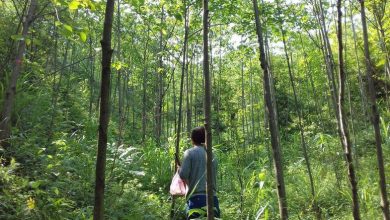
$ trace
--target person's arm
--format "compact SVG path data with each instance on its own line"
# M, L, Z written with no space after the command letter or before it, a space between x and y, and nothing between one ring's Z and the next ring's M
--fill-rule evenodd
M178 168L180 178L185 181L186 185L187 184L189 179L191 168L191 159L188 151L185 151L182 162L181 167Z

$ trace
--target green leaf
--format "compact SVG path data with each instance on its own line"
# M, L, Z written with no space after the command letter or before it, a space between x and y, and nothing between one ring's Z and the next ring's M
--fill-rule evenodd
M264 172L260 172L262 173L259 173L259 180L260 180L264 181L266 178L266 174Z
M88 4L89 8L93 11L97 10L96 9L96 6L95 5L91 0Z
M80 2L76 1L78 0L73 0L73 1L68 4L70 5L68 5L70 10L77 10L79 5L80 5Z
M201 208L193 208L195 209L190 209L188 214L189 216L195 213L196 213L203 217L205 216L207 212Z
M182 15L179 13L175 13L174 16L177 20L182 21L183 19Z
M116 63L112 63L112 68L113 66L116 70L120 70L122 67L122 66L121 62L114 62Z
M164 29L162 29L162 33L163 35L167 35L167 31Z
M55 21L55 26L61 26L62 24L63 23L59 21Z
M79 35L82 42L86 42L87 38L87 34L84 32L80 32Z
M12 35L11 38L12 40L19 41L24 40L24 37L21 35Z
M64 24L64 28L71 33L73 32L73 28L71 26Z
M56 195L59 195L59 189L57 187L53 187L53 190Z
M36 189L41 185L41 182L39 181L31 181L29 184L31 188Z
M66 146L66 141L62 139L60 139L58 140L54 141L51 143L57 146Z

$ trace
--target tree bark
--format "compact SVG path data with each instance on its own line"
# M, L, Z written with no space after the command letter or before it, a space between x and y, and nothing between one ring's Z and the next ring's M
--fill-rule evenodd
M38 0L31 0L29 8L24 20L22 30L22 38L19 42L17 51L14 62L14 65L11 76L5 95L3 103L3 108L1 113L0 130L0 146L5 148L9 147L9 140L11 133L11 121L12 113L15 101L16 91L17 82L21 72L25 50L26 50L26 38L28 34L29 29L34 19L34 15L35 11L38 6Z
M384 79L390 80L390 56L386 38L385 34L386 30L385 26L386 12L386 8L387 0L383 0L381 1L377 1L379 2L373 1L372 3L374 19L377 25L377 29L378 37L380 41L380 47L385 56L384 72ZM388 109L389 108L390 102L388 95L389 95L388 88L388 83L385 83L384 87L385 97L385 101L387 105Z
M278 195L279 207L280 219L284 220L288 219L288 214L286 194L284 182L282 162L282 157L280 148L279 137L279 131L277 125L275 112L273 104L272 105L271 94L270 79L268 69L268 63L266 59L263 40L263 35L262 28L259 17L259 12L258 7L257 0L253 0L254 15L255 15L256 30L258 41L260 53L260 61L261 67L264 73L265 99L269 120L269 124L271 136L271 142L273 153L273 158L277 189Z
M143 56L143 67L144 65L143 74L143 90L142 103L143 101L142 108L142 143L145 143L146 134L147 120L147 97L146 99L147 93L147 76L148 66L147 62L148 58L147 55L149 43L149 38L150 28L148 24L147 30L148 28L147 32L145 46Z
M241 119L242 135L244 139L244 146L242 147L246 148L246 142L247 144L246 137L247 137L246 132L247 134L245 127L246 108L245 94L245 90L244 73L244 64L243 59L245 58L241 58Z
M362 107L362 111L364 115L368 115L367 112L368 107L366 93L367 95L366 89L363 82L363 77L360 66L360 62L359 58L358 53L357 39L355 26L353 18L353 7L351 7L350 17L351 21L351 25L353 34L354 48L354 54L357 65L358 72L359 88L360 93L361 97Z
M99 131L98 150L97 154L96 171L95 195L94 212L94 220L100 220L104 219L104 200L105 178L106 155L107 143L107 134L109 119L110 84L111 66L111 59L113 51L111 47L111 38L113 18L114 6L115 0L107 0L106 6L104 23L103 32L103 37L101 42L102 50L102 71L101 90L100 94L101 98L100 105Z
M351 148L352 144L351 143L347 121L344 108L345 84L346 76L344 69L343 47L342 34L342 21L341 0L337 0L337 35L338 43L339 75L339 83L338 106L338 120L339 134L342 145L344 149L345 159L347 164L349 180L351 185L352 195L352 206L353 216L355 220L360 220L360 214L358 196L357 180L356 179Z
M382 149L381 142L382 141L379 123L380 118L378 108L376 102L376 93L373 80L373 71L370 60L370 53L368 43L368 37L366 19L365 11L364 0L359 0L361 8L361 14L363 34L364 46L364 50L366 66L366 75L368 84L369 92L369 97L371 109L371 120L374 128L375 134L375 138L377 155L378 169L380 181L379 184L380 188L381 204L383 219L388 220L390 219L389 206L388 197L387 199L386 181Z
M280 23L280 27L282 35L282 39L285 56L285 57L287 64L289 77L291 85L293 92L295 106L294 108L298 116L298 125L300 133L301 145L302 150L305 161L306 166L310 184L312 198L314 210L316 212L317 218L317 219L321 219L320 208L319 210L315 196L315 188L312 173L310 161L307 151L306 141L305 138L304 134L303 115L302 110L298 108L298 97L294 80L294 78L290 61L290 58L288 54L287 47L285 32L282 23ZM282 22L284 21L279 21Z
M327 29L325 23L325 18L322 0L315 0L313 1L315 2L311 1L313 5L314 11L316 15L317 21L320 26L320 35L323 43L321 49L323 53L324 59L326 66L327 75L328 81L328 86L330 91L332 106L333 104L334 113L338 118L337 107L337 90L334 73L335 71L335 67L332 49L331 47Z
M157 72L158 83L157 87L157 97L155 109L156 124L155 129L155 134L156 144L160 144L161 133L162 129L162 115L163 95L163 73L164 75L165 71L163 68L163 54L162 56L163 50L163 32L164 12L164 6L162 6L161 11L161 18L160 22L161 26L160 32L159 47L160 56L159 54L159 68Z
M122 86L122 69L117 70L117 78L118 98L118 133L117 150L122 145L123 141L123 131L125 124L125 117L123 113L124 99L124 98L121 86ZM122 0L117 0L117 49L116 54L117 52L117 60L122 63L122 59L121 52L122 54L121 41L121 6L120 1ZM114 161L115 161L116 157L115 156ZM114 163L112 164L115 165Z
M175 161L177 165L179 158L180 140L181 136L182 122L182 113L184 82L185 73L186 68L186 64L187 58L186 60L188 46L189 26L189 6L187 6L187 0L184 0L184 6L185 10L184 12L185 16L184 23L184 32L185 30L184 36L183 51L182 56L183 54L181 73L181 74L179 101L178 118L176 134L175 151ZM174 211L175 201L175 197L172 198L171 213L171 218L174 218L175 214ZM177 169L175 165L175 173Z
M203 63L204 85L204 106L206 138L207 170L206 178L207 182L206 186L207 198L207 220L214 220L214 208L213 174L212 163L213 159L212 150L212 134L211 127L212 129L211 120L211 93L212 95L211 87L212 87L210 78L209 61L209 35L209 15L208 0L203 0Z

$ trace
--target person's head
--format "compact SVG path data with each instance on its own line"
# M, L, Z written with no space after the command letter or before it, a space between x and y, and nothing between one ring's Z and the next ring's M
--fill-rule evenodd
M197 127L192 130L191 135L191 139L193 144L196 145L201 145L205 143L205 129L202 125L201 127Z

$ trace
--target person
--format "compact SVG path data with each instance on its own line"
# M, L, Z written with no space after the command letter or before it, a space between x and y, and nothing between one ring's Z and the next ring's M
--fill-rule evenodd
M204 143L205 143L205 131L204 127L197 127L192 130L191 135L191 139L193 147L185 151L181 167L179 167L179 175L182 180L184 180L188 187L188 190L186 196L187 204L186 211L187 219L191 219L198 218L202 216L206 216L207 212L207 206L206 199L207 201L206 190L206 151ZM212 163L213 167L213 176L212 180L213 184L214 204L214 216L218 218L220 217L219 201L216 195L216 187L217 165L218 165L217 160L213 154L213 159Z

